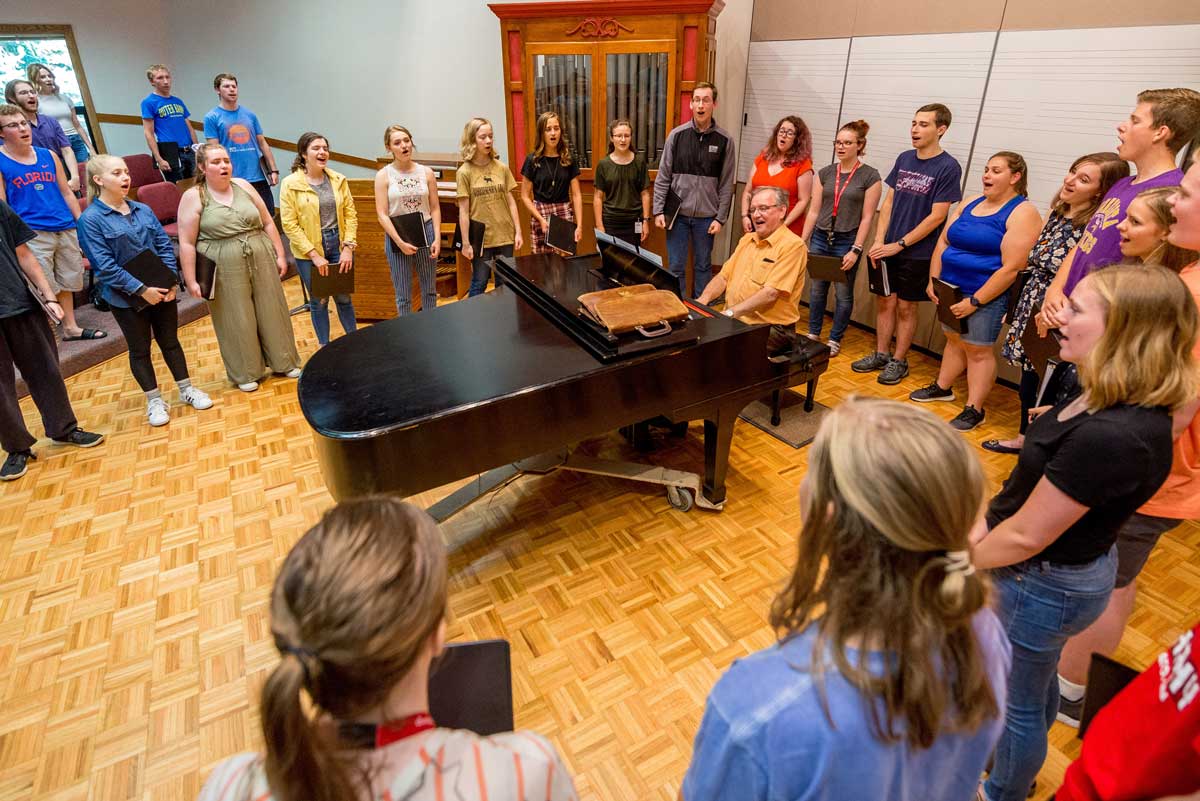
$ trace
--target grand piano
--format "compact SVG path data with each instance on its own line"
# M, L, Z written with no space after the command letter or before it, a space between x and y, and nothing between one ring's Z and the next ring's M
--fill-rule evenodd
M408 496L478 474L489 475L429 510L442 520L476 496L522 472L564 467L660 483L676 507L721 509L726 497L725 480L735 420L747 403L807 380L809 400L829 357L769 361L766 354L767 327L747 325L689 301L690 319L675 324L670 335L649 340L636 334L611 337L580 313L575 299L583 293L625 284L646 282L674 290L675 278L641 259L628 259L609 247L603 253L570 258L549 254L497 259L495 291L415 315L384 321L336 340L318 351L305 366L298 388L300 407L314 432L319 462L330 492L337 500L376 492ZM704 477L624 462L609 470L598 460L570 456L570 445L651 419L664 418L672 422L704 420Z

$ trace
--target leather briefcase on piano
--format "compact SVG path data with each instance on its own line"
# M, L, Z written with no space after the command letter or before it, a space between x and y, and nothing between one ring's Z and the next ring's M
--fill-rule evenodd
M686 319L689 312L676 295L669 291L655 289L651 284L639 284L580 295L579 300L590 315L614 335L636 331L648 339L671 333L671 323Z

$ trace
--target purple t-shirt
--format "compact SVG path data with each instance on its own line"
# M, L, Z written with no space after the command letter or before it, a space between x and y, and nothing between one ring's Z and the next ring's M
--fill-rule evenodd
M41 147L52 151L57 154L61 154L62 149L70 147L70 143L61 126L54 118L38 113L37 118L37 125L32 126L32 143L34 147Z
M1147 189L1178 185L1183 180L1183 173L1178 168L1135 184L1135 177L1127 177L1114 184L1088 223L1076 246L1076 253L1064 287L1065 294L1069 295L1077 284L1092 271L1121 261L1119 225L1125 218L1129 205L1136 196Z
M945 151L929 159L919 159L915 149L899 155L885 183L893 189L892 211L885 241L892 244L917 226L932 210L933 204L941 202L956 202L961 200L961 167L955 158ZM907 259L930 259L944 224L900 252L897 257Z

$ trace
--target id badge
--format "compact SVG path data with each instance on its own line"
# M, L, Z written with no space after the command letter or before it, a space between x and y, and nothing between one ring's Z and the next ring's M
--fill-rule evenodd
M635 233L640 235L642 233L644 224L642 220L635 222L634 231Z

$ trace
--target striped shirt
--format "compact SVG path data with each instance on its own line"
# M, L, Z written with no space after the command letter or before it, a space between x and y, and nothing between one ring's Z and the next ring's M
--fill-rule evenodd
M571 778L553 746L542 736L524 731L481 737L470 731L438 728L420 737L398 741L373 752L369 770L373 778L370 796L361 796L379 801L576 801L577 797ZM199 801L269 801L274 797L267 782L262 755L244 752L218 764L200 792Z

